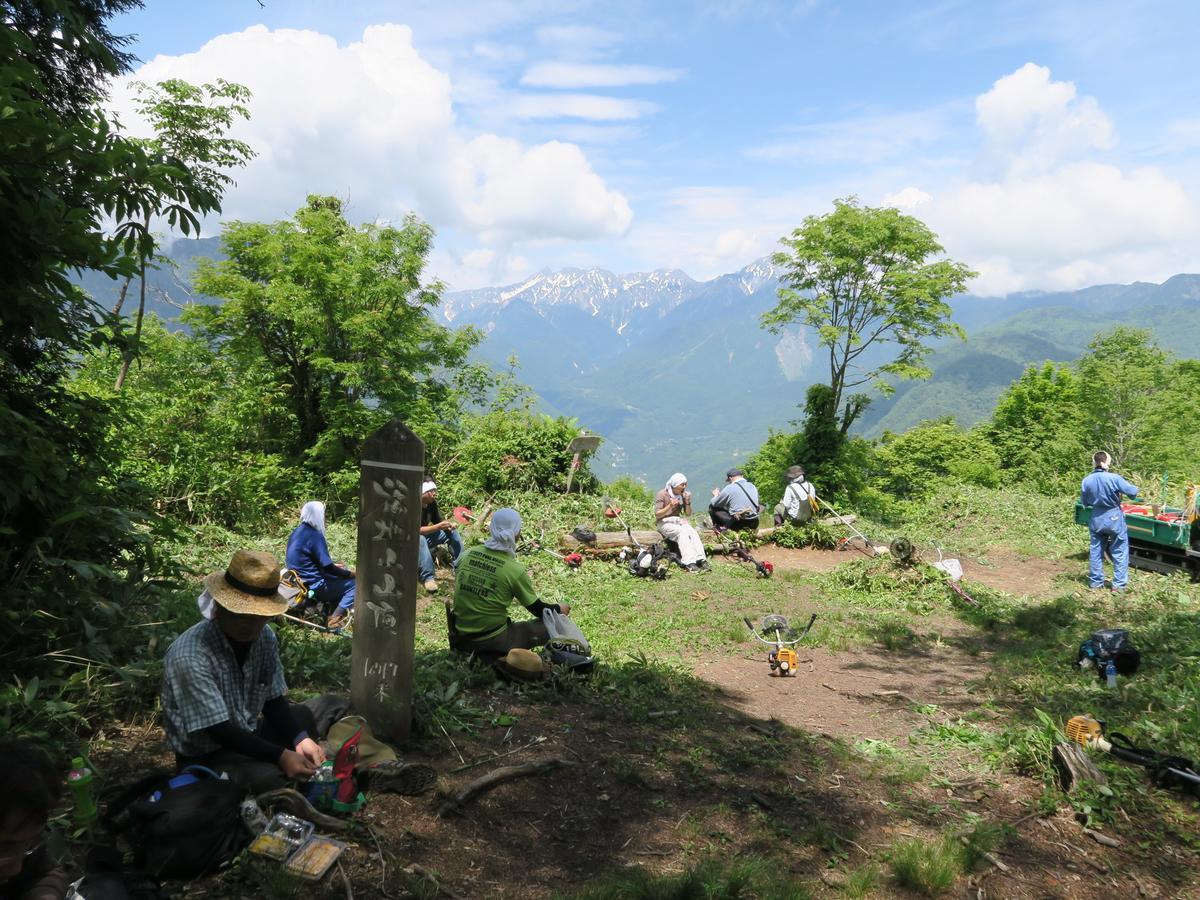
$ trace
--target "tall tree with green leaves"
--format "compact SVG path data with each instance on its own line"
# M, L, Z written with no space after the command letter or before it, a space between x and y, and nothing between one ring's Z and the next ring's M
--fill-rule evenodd
M781 240L787 249L774 255L773 262L783 270L777 305L762 316L763 325L775 333L799 322L815 331L819 345L827 349L831 394L830 415L844 436L871 401L870 395L853 389L869 384L884 394L894 390L887 378L927 378L932 373L925 364L930 341L947 335L966 336L952 320L948 298L963 291L975 273L962 263L939 258L944 251L933 232L919 220L895 209L862 207L855 198L835 201L833 213L807 217L803 225Z
M226 136L236 119L249 117L246 105L251 93L243 86L220 79L214 84L194 85L176 78L151 86L136 82L137 107L154 131L154 137L135 140L159 166L179 168L187 172L193 190L204 195L207 203L214 208L218 207L226 189L234 183L228 170L245 165L254 155L247 143ZM163 196L156 205L153 198L147 198L144 215L139 225L143 251L139 263L139 300L132 337L123 349L121 366L116 378L115 389L121 391L133 359L139 351L145 310L146 292L145 268L155 244L149 228L154 214L163 214L169 227L181 224L180 211L169 196ZM132 279L132 274L124 280L113 314L117 323Z
M440 300L442 284L421 280L434 232L411 215L399 227L370 224L354 228L346 219L339 199L312 195L291 219L268 224L241 222L227 224L221 240L226 260L201 262L193 283L198 292L226 299L221 305L192 307L185 318L221 352L233 354L245 372L270 387L263 404L281 401L288 425L267 438L267 448L323 477L354 465L360 441L385 420L400 415L417 431L438 425L448 398L456 401L456 379L481 335L473 329L450 330L436 323L430 314Z
M1088 345L1088 350L1075 365L1081 384L1080 400L1084 413L1084 440L1090 447L1110 451L1117 466L1141 470L1156 465L1157 435L1149 430L1157 406L1164 398L1169 388L1168 373L1172 360L1154 341L1148 329L1119 326L1096 336Z
M82 355L112 339L98 324L102 313L70 280L74 270L92 269L119 280L136 273L146 248L136 228L111 226L142 222L147 212L173 214L184 233L198 228L198 217L217 211L216 198L182 166L166 165L117 130L100 109L107 79L128 70L127 40L112 34L107 24L114 14L141 5L133 0L0 0L0 213L0 426L0 591L10 626L0 631L0 723L14 719L5 705L10 673L41 676L42 692L68 684L69 663L55 652L116 666L124 649L146 639L120 627L123 605L129 615L145 592L147 574L161 570L151 533L125 507L131 495L113 477L107 427L122 411L106 399L72 392L66 383ZM36 695L27 685L20 698Z

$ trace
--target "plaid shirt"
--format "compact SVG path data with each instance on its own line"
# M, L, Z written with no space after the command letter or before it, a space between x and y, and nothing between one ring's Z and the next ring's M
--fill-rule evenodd
M269 626L265 627L250 649L243 666L239 667L230 643L214 621L205 619L189 628L171 644L165 656L162 701L168 743L176 753L186 756L200 756L219 749L220 745L201 730L226 721L249 731L255 731L264 704L286 693L287 689L278 652L277 639Z

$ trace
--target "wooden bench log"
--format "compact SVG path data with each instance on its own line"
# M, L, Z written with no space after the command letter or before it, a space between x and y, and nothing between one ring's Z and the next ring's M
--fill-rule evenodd
M588 544L581 542L569 534L560 536L560 547L569 550L589 549L602 550L613 550L630 545L629 535L624 531L597 532L595 543ZM639 543L648 547L662 541L662 534L653 530L632 530L633 537ZM699 529L698 534L706 546L719 547L721 543L715 532L710 529ZM840 517L828 517L819 520L822 525L852 524L855 520L855 516L848 515ZM775 527L758 528L757 537L763 539L768 539L777 531ZM735 538L737 533L726 533Z

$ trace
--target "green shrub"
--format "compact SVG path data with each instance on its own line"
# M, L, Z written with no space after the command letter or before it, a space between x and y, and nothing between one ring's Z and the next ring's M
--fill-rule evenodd
M886 433L875 450L873 462L873 485L882 491L900 498L923 498L942 482L950 480L990 487L999 486L999 457L983 432L978 430L963 431L950 419L940 419L923 423L901 434Z

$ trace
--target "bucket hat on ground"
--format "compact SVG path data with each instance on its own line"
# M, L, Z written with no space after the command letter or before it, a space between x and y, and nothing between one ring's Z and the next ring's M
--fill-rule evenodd
M506 656L495 661L494 666L499 674L508 680L526 682L537 682L543 680L547 671L540 656L531 650L517 648L509 651Z
M220 606L235 614L263 616L276 616L286 611L290 602L299 592L294 588L280 585L280 565L270 553L238 550L225 570L211 573L203 580L206 590Z

